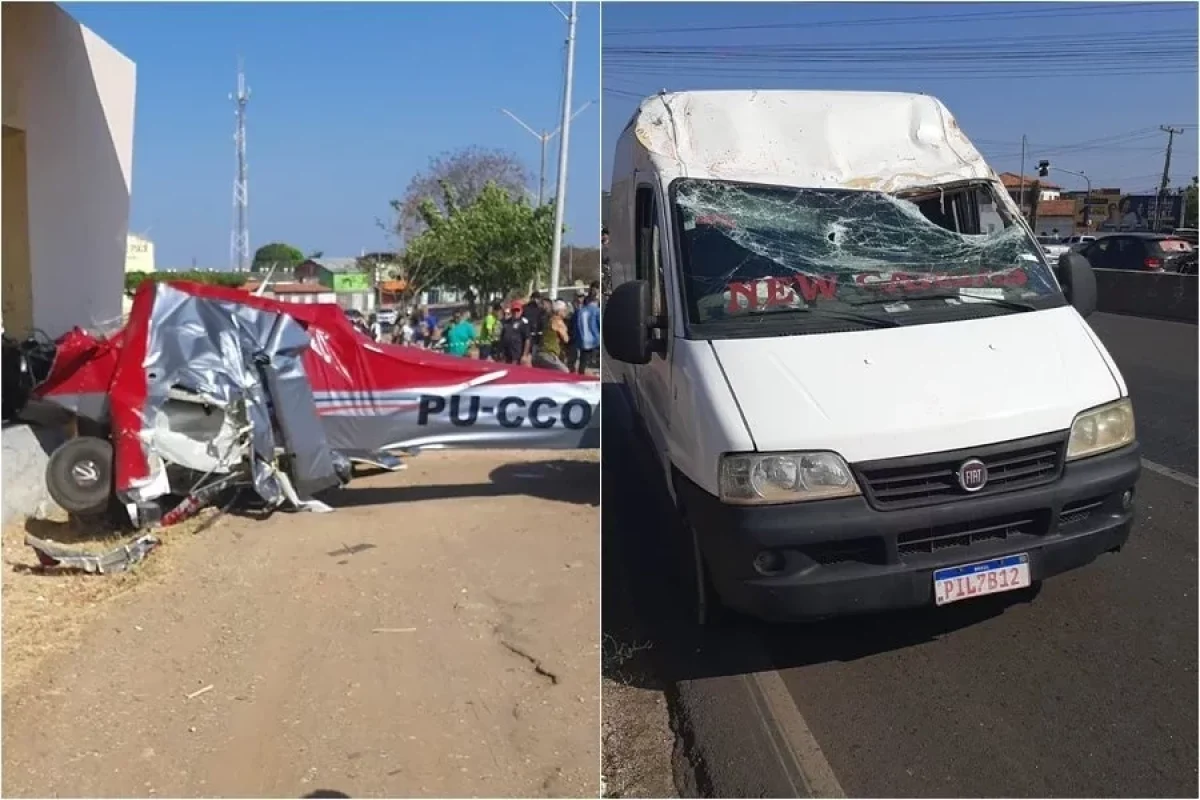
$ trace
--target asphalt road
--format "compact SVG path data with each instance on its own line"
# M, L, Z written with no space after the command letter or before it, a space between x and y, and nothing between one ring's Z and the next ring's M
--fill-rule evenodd
M1130 546L1087 567L1046 582L1039 596L995 597L957 607L803 625L768 625L745 621L715 639L695 632L678 597L688 581L678 570L679 550L658 476L628 427L627 411L612 388L604 400L603 491L605 629L626 629L655 642L655 681L667 694L689 763L677 763L679 781L708 796L778 796L803 793L802 783L776 755L745 675L776 669L847 796L1197 796L1197 490L1180 481L1146 470L1139 485L1139 517ZM1145 459L1195 477L1197 455L1197 347L1196 326L1098 314L1090 322L1117 361L1133 395ZM621 612L610 613L610 573L622 575Z
M1197 385L1197 326L1184 323L1150 320L1136 317L1097 313L1088 321L1121 369L1134 402L1139 438L1144 445L1146 458L1196 478L1198 456Z

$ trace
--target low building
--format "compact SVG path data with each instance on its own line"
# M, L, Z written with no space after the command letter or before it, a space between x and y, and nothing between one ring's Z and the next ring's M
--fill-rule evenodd
M1060 198L1039 201L1036 211L1036 223L1033 227L1035 234L1048 236L1067 237L1075 235L1077 228L1077 210L1078 200L1071 198Z
M1005 172L998 175L1001 182L1015 203L1020 204L1022 192L1024 196L1024 207L1022 211L1027 213L1029 202L1032 196L1033 187L1036 181L1040 201L1051 201L1059 199L1062 192L1061 187L1041 177L1022 176L1014 173Z
M4 330L20 337L36 327L54 338L77 325L100 327L121 320L132 175L136 68L132 61L53 3L4 3L1 10L2 48L3 161L1 166L3 217L0 302Z
M272 280L262 295L283 302L306 304L326 303L331 304L336 303L336 293L326 287L315 283L287 282L277 283ZM260 281L252 280L241 286L246 292L255 293L261 286Z
M147 238L134 234L128 234L126 240L125 274L137 272L149 274L156 272L154 243Z
M318 284L332 290L338 304L347 309L354 309L367 314L376 308L377 300L371 274L365 269L357 258L322 258L309 258L297 266L293 273L297 281L303 283Z

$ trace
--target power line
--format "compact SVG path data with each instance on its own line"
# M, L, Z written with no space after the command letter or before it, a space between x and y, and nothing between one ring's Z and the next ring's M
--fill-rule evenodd
M740 70L715 68L710 70L699 67L686 81L691 88L701 88L696 85L698 78L776 80L783 78L859 81L875 83L902 81L911 84L927 81L1001 80L1046 78L1045 70L1032 69L999 73L985 68L975 71L950 68L945 71L933 72L912 71L901 75L903 64L889 64L886 73L881 73L879 67L857 70L828 68L820 69L798 67L792 68ZM1182 75L1196 76L1196 67L1181 67L1168 69L1124 69L1088 68L1073 70L1056 70L1054 77L1059 79L1082 77L1118 77ZM665 72L660 69L613 70L611 77L632 78L639 75L655 77L655 85L674 84L677 90L682 88L680 80L664 79ZM913 91L923 91L919 86ZM606 80L610 74L606 68Z
M1072 3L1070 8L1042 8L1017 11L1012 10L912 16L904 17L885 17L851 20L823 20L791 23L783 22L746 25L732 25L672 28L606 29L603 34L605 39L618 36L671 34L676 33L724 32L738 30L772 30L796 28L826 28L913 24L933 24L968 20L1021 19L1111 15L1136 10L1140 13L1163 13L1195 9L1193 3L1091 3Z
M1195 33L1176 29L1134 32L1122 37L1120 43L1114 43L1110 34L1098 33L1093 36L1078 32L1072 40L1073 51L1063 51L1061 37L1028 36L1016 37L991 37L975 39L956 38L951 42L934 39L853 40L842 42L831 42L826 39L816 42L792 42L777 44L746 43L742 44L631 46L611 45L602 48L605 59L635 56L664 56L713 55L725 57L746 54L766 60L798 54L833 52L891 49L907 52L924 50L932 52L1008 52L1020 47L1026 51L1052 55L1056 58L1082 57L1095 58L1108 57L1115 50L1126 51L1136 47L1171 45L1195 45ZM1106 48L1103 53L1085 52L1091 46Z

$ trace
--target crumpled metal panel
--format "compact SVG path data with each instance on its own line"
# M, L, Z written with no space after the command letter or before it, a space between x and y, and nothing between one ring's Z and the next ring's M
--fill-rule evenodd
M315 424L315 409L311 404L311 388L304 373L303 356L310 342L302 327L288 315L226 300L198 296L159 283L150 317L145 355L146 398L142 413L143 447L149 456L154 450L153 437L145 434L153 430L155 415L162 413L171 387L180 387L202 396L223 409L243 408L253 426L254 482L257 492L268 502L279 502L284 496L271 468L277 443L272 422L272 409L284 430L291 432L292 443L302 454L303 479L318 484L334 485L338 483L321 425ZM266 366L286 378L277 385L280 396L272 396L263 370ZM304 398L309 398L309 414L305 415Z

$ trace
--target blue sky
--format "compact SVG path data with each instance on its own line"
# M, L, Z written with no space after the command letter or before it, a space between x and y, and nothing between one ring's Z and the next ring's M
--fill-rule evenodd
M473 145L509 149L521 157L537 181L538 141L498 111L505 106L538 129L558 127L566 22L549 3L70 3L63 8L138 64L131 231L146 233L155 242L158 267L228 267L232 213L234 114L228 95L235 88L237 57L243 55L252 96L247 114L251 248L276 240L331 256L349 256L391 244L375 220L390 217L389 200L401 195L411 177L439 153ZM578 117L571 129L566 221L568 242L595 246L599 237L599 102ZM599 6L580 2L573 106L599 99ZM558 139L550 145L548 187L553 187Z
M1156 130L1159 125L1184 126L1186 133L1176 138L1171 170L1172 185L1181 185L1197 174L1197 4L1193 2L1148 5L949 3L888 3L608 3L604 7L603 187L610 185L613 144L635 109L638 97L663 89L744 88L845 89L925 92L941 98L997 171L1019 171L1022 133L1029 139L1026 174L1033 174L1038 159L1089 175L1094 188L1119 187L1127 192L1153 189L1161 175L1167 135ZM690 62L664 49L681 46L729 46L746 45L735 68L709 57ZM910 47L923 57L869 62L881 46ZM826 65L813 64L811 48L843 46L848 54ZM941 47L966 44L978 51L957 62L937 61ZM793 61L778 61L762 47L798 45ZM1068 189L1085 189L1082 179L1054 172L1050 179ZM1182 54L1183 45L1164 39L1189 39L1190 54Z

